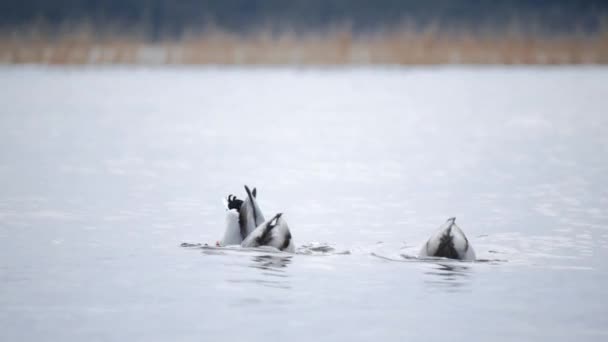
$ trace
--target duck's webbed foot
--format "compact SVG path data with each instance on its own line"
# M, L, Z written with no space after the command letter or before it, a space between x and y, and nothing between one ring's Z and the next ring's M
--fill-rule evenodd
M237 197L231 194L227 197L228 210L229 209L235 209L238 211L239 211L243 203L243 200L238 199Z

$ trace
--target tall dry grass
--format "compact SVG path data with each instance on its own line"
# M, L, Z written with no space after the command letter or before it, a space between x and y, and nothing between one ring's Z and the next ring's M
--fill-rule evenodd
M608 64L608 29L593 35L574 34L557 36L534 35L511 32L488 34L452 33L435 30L417 31L405 28L375 34L355 35L348 29L338 29L325 33L298 34L287 32L276 34L264 30L246 35L231 34L217 30L209 30L204 33L186 35L180 39L152 43L136 32L123 33L117 32L101 35L88 28L79 28L51 36L39 31L23 33L8 32L0 33L0 63L79 64L166 64L325 65L351 65L384 64L419 65L438 64Z

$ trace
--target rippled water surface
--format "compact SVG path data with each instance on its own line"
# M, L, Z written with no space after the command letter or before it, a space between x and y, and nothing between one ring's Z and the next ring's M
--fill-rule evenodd
M608 68L277 69L172 68L160 69L1 67L0 78L0 341L243 341L247 340L334 341L472 340L477 341L605 341L608 337L608 85ZM283 211L300 252L294 255L257 250L180 247L181 242L214 244L221 237L224 214L221 198L229 193L244 196L243 185L257 186L259 203L267 216ZM484 262L420 261L412 259L431 232L453 215Z

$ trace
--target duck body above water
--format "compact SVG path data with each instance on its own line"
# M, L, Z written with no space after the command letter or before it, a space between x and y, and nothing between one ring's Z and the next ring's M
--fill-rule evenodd
M281 213L277 214L271 219L258 226L241 244L242 247L253 247L270 246L286 252L295 252L295 248L289 228Z
M295 252L295 247L291 233L282 213L277 214L271 219L266 221L262 212L257 202L257 191L254 187L252 191L245 185L247 196L244 201L231 194L225 200L226 213L225 220L225 228L223 238L215 244L219 246L241 245L243 247L255 247L270 246L286 252Z
M475 253L463 231L456 225L454 217L448 219L428 240L423 246L419 254L420 257L441 257L469 261L474 261L476 257Z

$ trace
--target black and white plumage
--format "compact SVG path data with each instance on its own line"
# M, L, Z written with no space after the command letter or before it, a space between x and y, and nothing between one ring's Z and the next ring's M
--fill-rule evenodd
M225 200L226 212L226 219L224 235L222 240L217 242L217 246L240 245L243 247L253 247L270 246L286 252L295 252L295 248L289 228L281 213L274 216L271 220L265 221L261 210L257 202L257 191L255 188L251 191L246 185L247 198L242 200L233 195L229 195Z
M226 207L225 228L223 239L217 242L217 246L240 245L244 238L241 235L241 231L239 221L239 210L241 205L243 201L238 199L234 195L229 195L225 203ZM238 206L234 206L238 204Z
M419 254L420 257L442 257L469 261L473 261L476 257L473 249L465 235L455 222L455 217L448 219L429 239L422 248Z
M257 202L257 189L255 188L251 191L247 185L244 186L248 197L242 202L238 211L239 213L239 223L241 235L243 240L261 224L265 221L264 216Z
M242 247L251 247L270 246L279 249L279 250L293 253L295 252L295 248L291 234L287 223L283 217L282 213L278 213L271 219L261 224L250 234L247 237L241 244Z
M255 187L252 191L245 185L247 196L245 200L238 199L235 195L230 195L225 199L226 215L226 219L224 237L218 244L223 246L232 245L238 245L252 232L256 229L256 227L265 221L264 216L257 202L257 191Z

